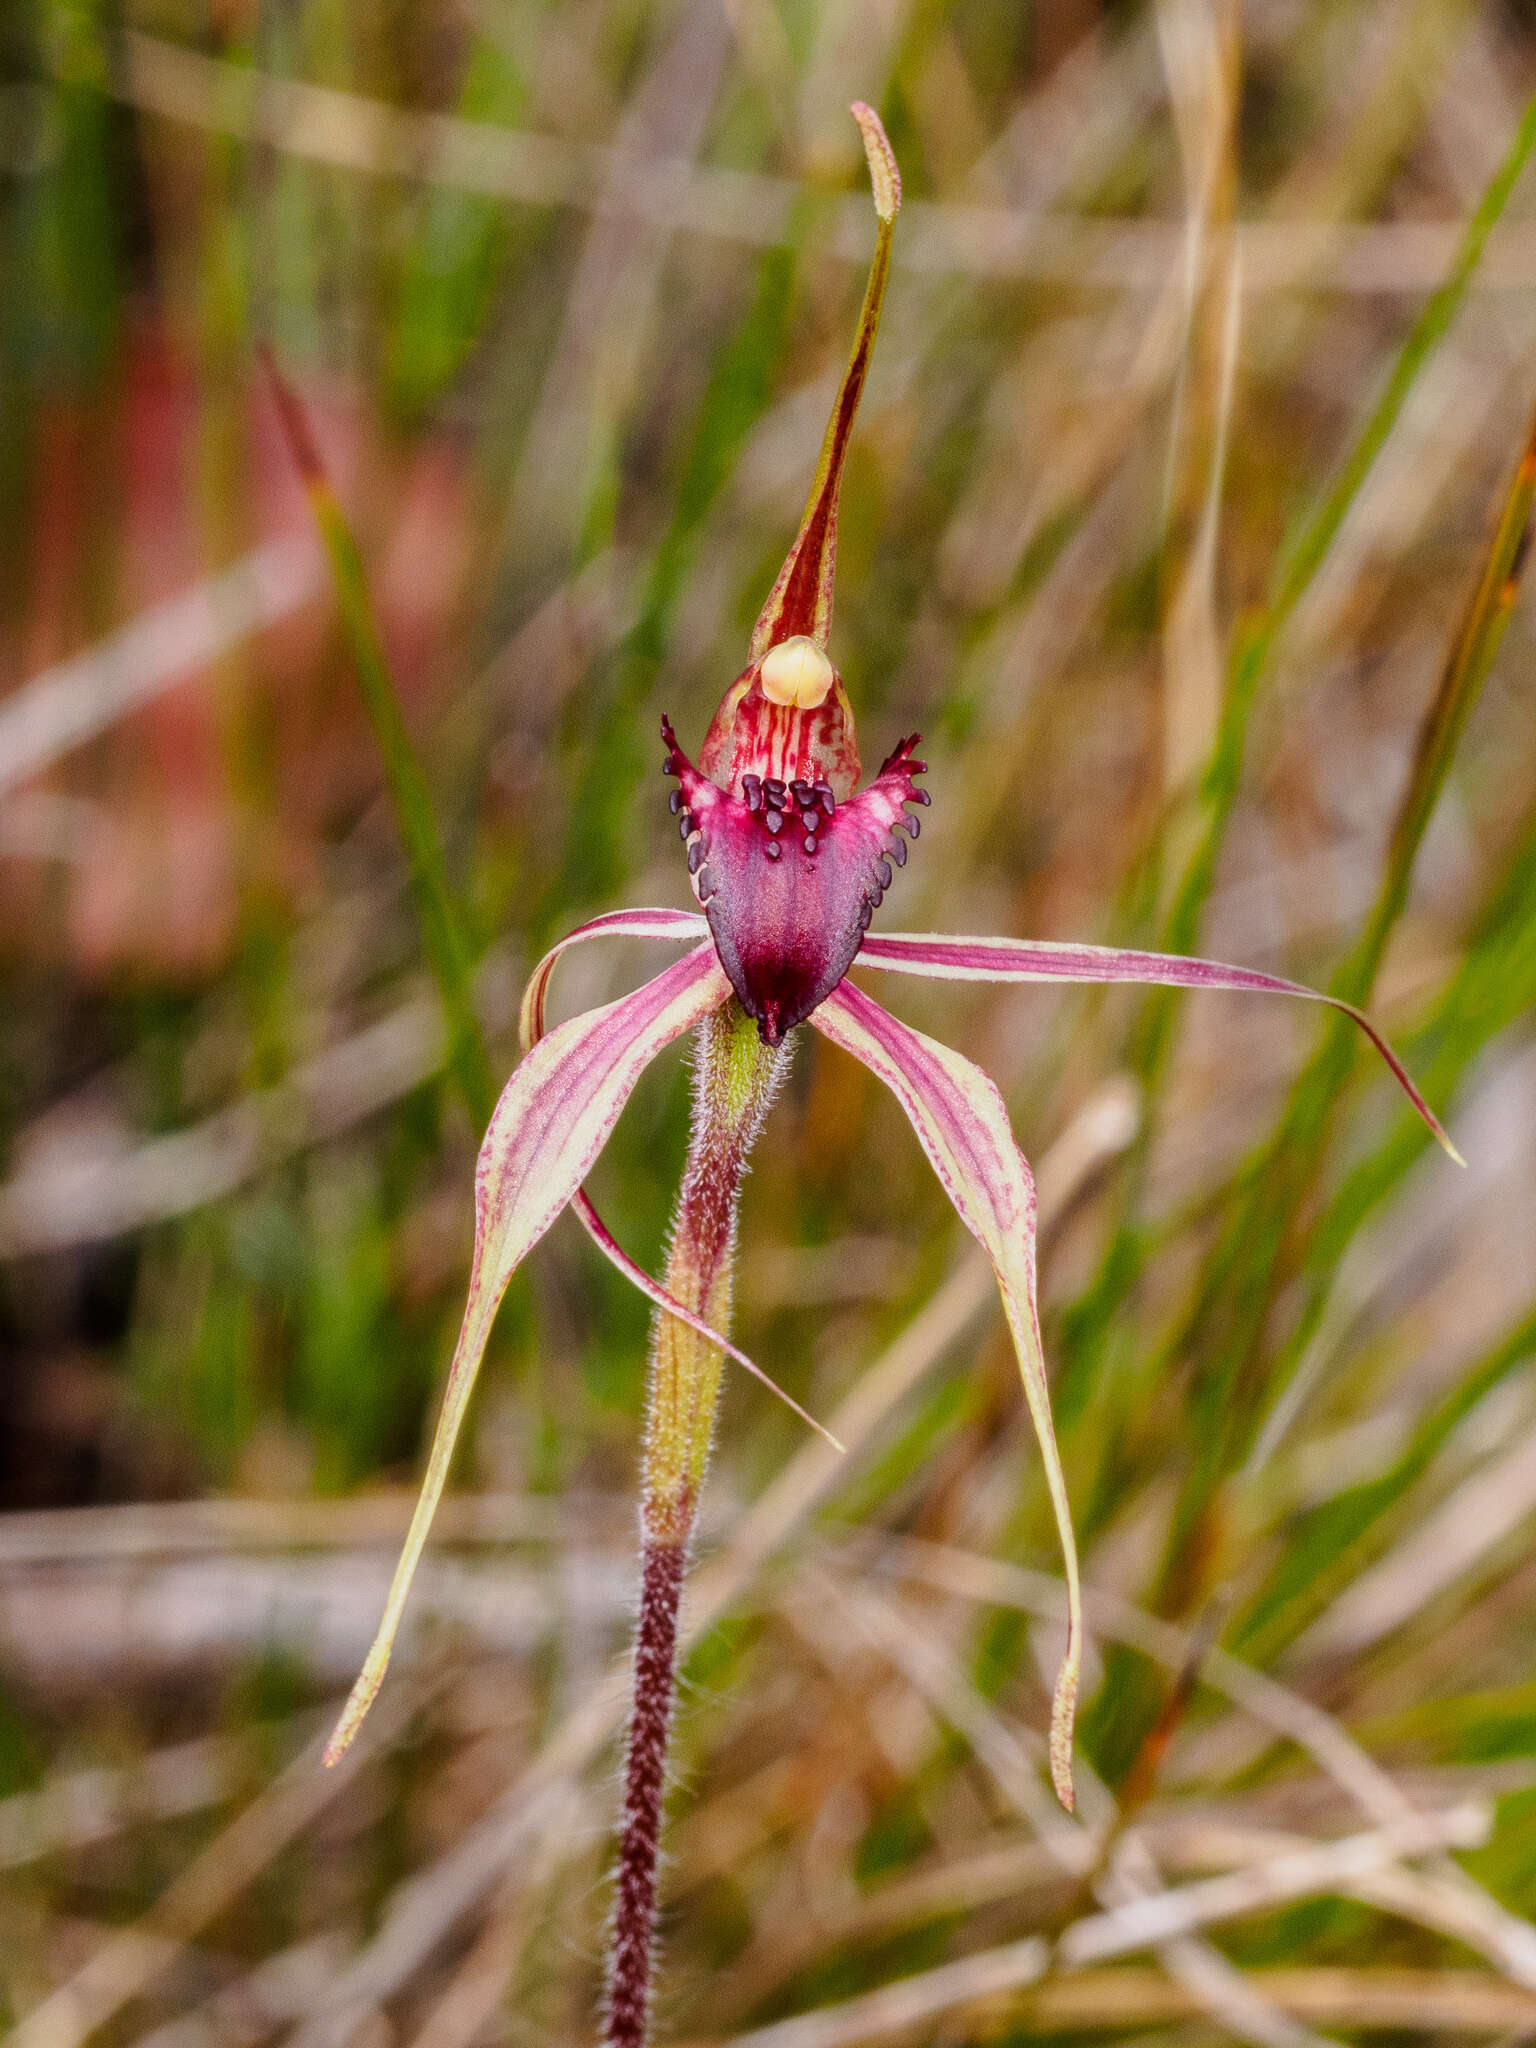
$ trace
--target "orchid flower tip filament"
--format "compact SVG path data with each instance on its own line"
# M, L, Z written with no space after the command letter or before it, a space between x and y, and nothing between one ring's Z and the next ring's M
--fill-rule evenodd
M1062 1669L1053 1703L1049 1749L1051 1779L1060 1804L1068 1812L1075 1811L1075 1792L1072 1767L1073 1735L1078 1685L1076 1665L1074 1658Z
M902 183L895 156L879 116L865 101L854 101L849 109L860 128L868 162L876 211L881 221L887 223L893 220L902 202Z
M359 1676L323 1752L322 1765L328 1769L335 1767L351 1747L378 1692L383 1676L383 1667L374 1670L371 1658Z

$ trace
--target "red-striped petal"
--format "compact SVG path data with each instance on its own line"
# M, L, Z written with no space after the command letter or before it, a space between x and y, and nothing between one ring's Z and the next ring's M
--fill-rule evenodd
M569 947L601 937L639 937L695 941L708 929L705 920L697 914L649 907L604 914L567 934L540 961L525 989L521 1014L521 1034L525 1052L545 1036L545 1010L549 983L557 961ZM789 1396L754 1360L676 1298L623 1250L584 1191L579 1189L571 1196L571 1206L598 1248L641 1293L735 1361L838 1450L842 1449L836 1438Z
M657 1053L728 999L728 985L708 946L701 946L640 989L609 1005L569 1020L541 1040L516 1068L500 1099L481 1151L476 1172L476 1237L467 1304L422 1488L376 1638L325 1753L334 1762L353 1739L382 1681L415 1571L446 1481L450 1461L498 1306L517 1265L569 1202L601 1150L639 1076Z
M884 1080L898 1098L958 1215L987 1253L994 1266L1040 1448L1063 1554L1068 1601L1068 1642L1053 1702L1050 1754L1053 1781L1064 1806L1073 1807L1072 1738L1083 1634L1081 1591L1071 1514L1054 1433L1036 1302L1035 1271L1035 1193L1029 1167L1015 1144L1001 1095L989 1077L961 1055L901 1023L851 983L844 983L812 1014L812 1024Z
M544 1017L548 988L556 963L568 949L594 939L609 937L650 938L696 945L708 929L700 914L665 908L632 908L600 915L565 935L543 957L531 975L524 991L520 1016L520 1038L525 1052L545 1034Z
M978 980L1003 983L1063 980L1084 983L1114 982L1287 995L1325 1004L1349 1017L1372 1042L1430 1131L1457 1165L1466 1163L1386 1039L1365 1013L1345 1001L1300 984L1252 970L1197 958L1083 944L906 933L883 933L867 937L859 956L859 964L936 979Z

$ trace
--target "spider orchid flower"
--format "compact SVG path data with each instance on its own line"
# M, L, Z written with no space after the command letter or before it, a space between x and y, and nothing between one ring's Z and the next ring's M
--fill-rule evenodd
M681 1219L666 1288L628 1259L581 1189L642 1070L669 1043L728 1014L752 1020L763 1049L774 1050L805 1023L862 1062L894 1092L957 1213L992 1261L1041 1453L1065 1565L1069 1631L1053 1707L1049 1754L1057 1796L1072 1806L1071 1740L1084 1624L1070 1511L1053 1429L1036 1302L1034 1185L996 1084L966 1057L903 1023L847 978L853 969L979 982L1121 982L1280 994L1330 1004L1351 1016L1382 1056L1431 1131L1454 1158L1455 1148L1383 1037L1360 1011L1314 990L1249 969L1197 959L1074 943L869 931L872 916L919 833L925 765L903 738L863 787L853 713L829 653L840 480L884 296L901 179L878 116L856 103L880 223L871 275L801 527L755 626L746 667L723 697L694 763L664 718L665 765L698 911L642 907L602 914L568 934L536 968L522 1003L523 1057L499 1102L478 1162L476 1242L467 1308L427 1474L381 1630L330 1747L339 1756L377 1691L496 1309L515 1267L569 1204L608 1256L688 1335L758 1371L715 1327L728 1305L718 1279L733 1221L714 1220L715 1250L687 1246ZM569 947L615 936L680 943L684 956L633 993L548 1030L544 1006L554 964ZM733 1172L760 1119L771 1086L737 1091ZM703 1467L698 1447L677 1453L684 1534ZM641 1686L651 1580L646 1579L636 1685ZM614 2038L641 2038L643 2014L615 2031ZM669 1532L652 1518L647 1538Z

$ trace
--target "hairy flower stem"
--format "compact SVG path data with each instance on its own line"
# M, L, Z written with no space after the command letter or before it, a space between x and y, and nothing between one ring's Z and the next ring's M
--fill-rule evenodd
M677 1319L659 1312L653 1323L641 1500L642 1572L620 1852L610 1942L606 2043L612 2048L642 2048L648 2036L658 1860L669 1736L675 1693L678 1613L695 1515L709 1456L723 1364L721 1352ZM665 1280L667 1290L721 1333L728 1331L737 1205L744 1165L784 1069L785 1049L766 1047L735 999L698 1028L692 1130Z

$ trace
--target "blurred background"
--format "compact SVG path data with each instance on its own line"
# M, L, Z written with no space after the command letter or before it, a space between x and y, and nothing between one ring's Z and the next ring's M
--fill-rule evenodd
M850 1445L841 1465L739 1375L729 1388L696 1582L665 1904L663 2030L694 2042L780 2025L779 2048L1064 2035L1187 2041L1536 2036L1536 1041L1536 696L1529 603L1493 618L1528 500L1509 499L1536 394L1536 177L1520 179L1536 17L1523 0L1044 0L1032 7L880 0L8 0L0 31L0 1686L0 2005L28 2048L587 2041L598 2001L647 1313L565 1218L512 1286L392 1680L350 1765L322 1775L313 1749L376 1623L466 1286L476 1126L449 1072L401 840L323 555L256 361L266 344L303 394L357 540L436 819L497 1079L512 1067L521 978L561 930L604 907L690 902L654 736L663 709L696 748L797 522L874 240L851 98L881 107L907 179L885 322L845 483L835 655L870 759L921 728L934 806L883 923L1196 949L1368 998L1459 1137L1464 1175L1434 1151L1376 1061L1301 1004L890 984L876 993L997 1075L1042 1185L1042 1316L1092 1605L1077 1821L1051 1806L1040 1751L1062 1623L1049 1511L994 1294L895 1107L838 1052L803 1043L744 1197L737 1335ZM644 1080L591 1185L623 1242L656 1270L686 1134L686 1066L675 1054ZM622 944L562 966L561 1015L633 987L659 956Z

